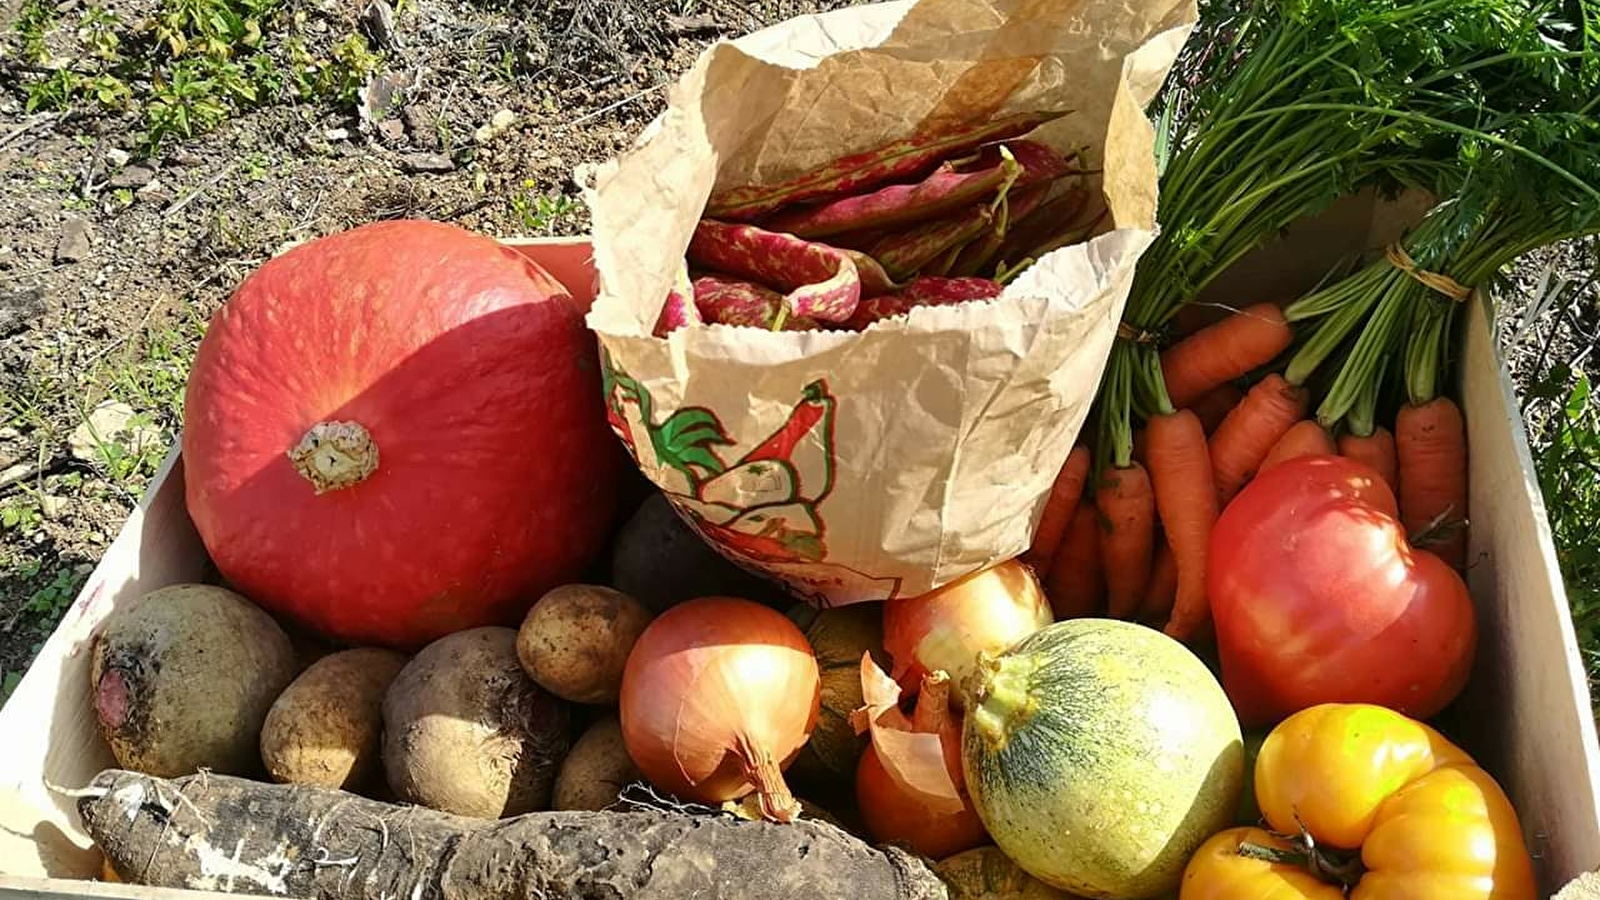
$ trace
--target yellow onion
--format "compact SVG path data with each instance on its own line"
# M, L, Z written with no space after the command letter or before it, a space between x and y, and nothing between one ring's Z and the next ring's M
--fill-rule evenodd
M979 652L998 654L1054 621L1051 606L1032 570L1017 560L1008 560L917 597L891 599L884 604L884 645L894 664L890 674L907 692L915 692L925 676L936 670L946 671L958 687L974 672Z
M733 597L703 597L672 607L653 620L634 645L625 668L619 703L619 717L628 754L652 784L685 800L715 805L755 793L765 819L790 822L801 812L782 775L807 740L817 720L820 700L820 679L817 661L799 628L782 614L756 602Z
M852 717L856 728L870 733L871 743L862 755L856 777L856 798L864 824L875 842L901 845L925 857L936 858L982 845L989 837L965 789L961 758L961 720L951 708L949 676L941 670L924 677L912 714L908 717L899 707L901 692L898 685L864 655L859 672L866 704Z

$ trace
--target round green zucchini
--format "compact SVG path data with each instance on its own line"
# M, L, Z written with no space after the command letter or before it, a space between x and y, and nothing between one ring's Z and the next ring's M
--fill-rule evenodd
M1217 679L1186 646L1149 627L1111 619L1079 618L1054 623L997 655L983 655L977 673L964 685L968 711L963 728L963 767L975 808L997 845L1022 868L1045 883L1087 898L1140 900L1176 890L1187 860L1203 841L1232 823L1238 811L1244 773L1241 727Z

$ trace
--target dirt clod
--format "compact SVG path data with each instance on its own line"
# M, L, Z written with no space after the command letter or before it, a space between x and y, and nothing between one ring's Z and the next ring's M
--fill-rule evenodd
M452 172L455 167L454 162L447 156L437 153L412 153L402 157L402 166L408 172L415 174L429 173L438 174Z
M58 263L76 263L85 259L91 254L91 227L88 221L76 216L70 216L63 220L59 242L56 247L54 257Z

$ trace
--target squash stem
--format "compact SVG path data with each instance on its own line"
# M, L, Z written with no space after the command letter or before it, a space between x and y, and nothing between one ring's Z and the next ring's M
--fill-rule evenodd
M979 656L977 669L971 677L966 706L973 725L991 746L998 748L1005 746L1010 736L1033 715L1036 706L1031 689L1032 676L1038 664L1036 659L1025 656L991 657L985 653Z
M379 456L378 447L367 430L355 421L323 421L313 426L287 454L297 471L312 484L316 494L347 488L366 480L378 468Z

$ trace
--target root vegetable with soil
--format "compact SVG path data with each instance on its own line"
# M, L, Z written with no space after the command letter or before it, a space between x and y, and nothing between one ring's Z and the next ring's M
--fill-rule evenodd
M156 887L229 890L312 900L375 900L398 897L462 900L564 897L627 897L636 900L836 900L947 900L946 885L918 858L895 848L875 848L830 825L803 819L784 824L663 811L535 813L495 822L385 803L318 787L268 785L232 777L197 775L169 781L120 770L101 772L79 799L79 813L120 880Z

